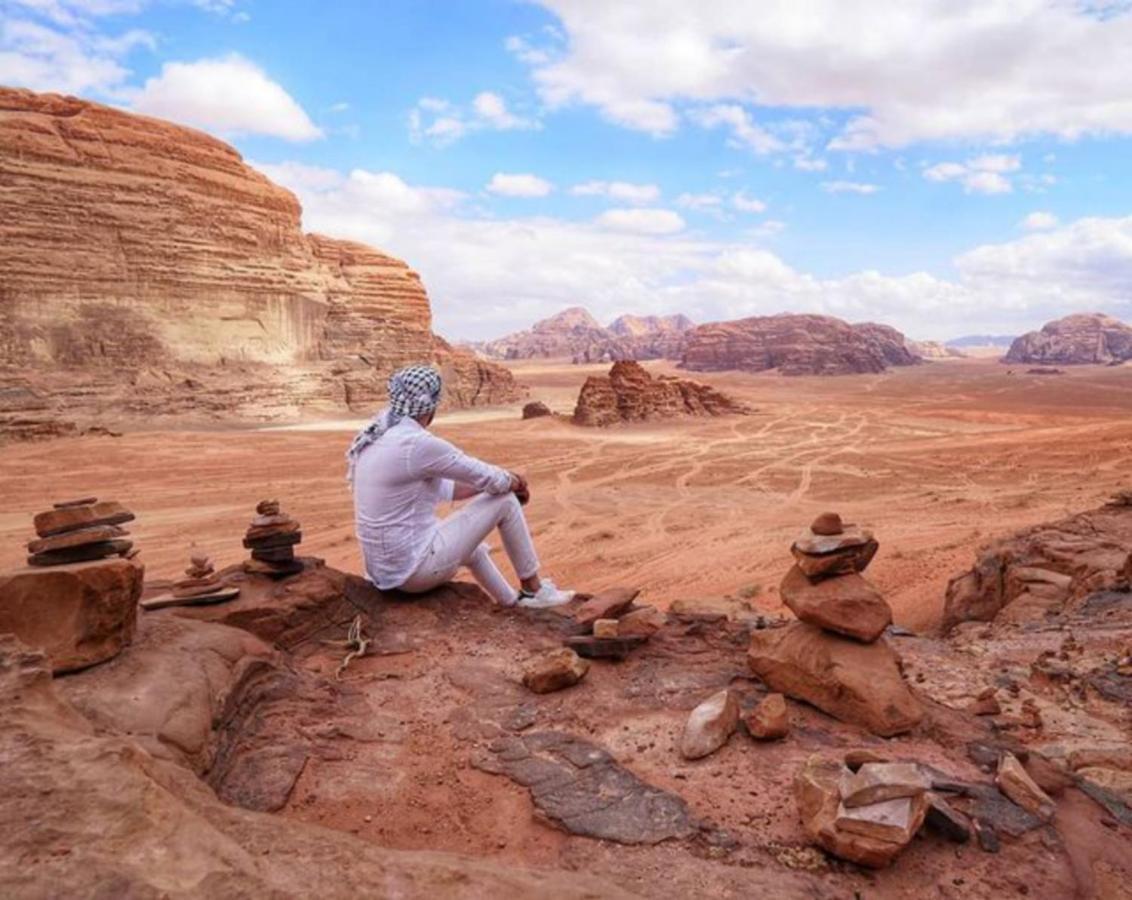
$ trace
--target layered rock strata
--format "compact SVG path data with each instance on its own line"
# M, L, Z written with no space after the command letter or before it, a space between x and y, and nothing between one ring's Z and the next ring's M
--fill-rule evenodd
M1030 332L1015 339L1002 361L1009 363L1054 364L1113 364L1132 359L1132 326L1108 315L1094 313L1071 315L1048 323L1039 331Z
M437 342L432 334L429 301L419 277L406 264L362 244L302 233L297 198L248 166L232 147L201 132L73 98L0 88L0 268L5 274L0 322L0 374L18 372L33 382L46 382L41 373L59 369L87 374L88 389L122 404L112 387L138 371L224 372L230 388L236 378L251 395L264 398L301 371L308 374L310 402L357 408L381 396L388 372L407 363L438 359L452 374L450 404L485 403L513 400L518 392L509 374ZM180 379L174 375L170 385L149 384L166 395ZM139 405L137 392L129 392L128 401Z
M694 381L663 376L654 377L636 362L622 361L614 364L607 376L589 376L580 391L573 419L579 425L596 426L688 416L714 416L745 413L746 407L711 387Z
M829 316L781 314L701 325L687 334L681 366L694 371L742 370L756 372L776 369L783 375L833 375L884 372L889 365L910 365L921 361L909 348L907 340L897 329L872 323L853 325Z

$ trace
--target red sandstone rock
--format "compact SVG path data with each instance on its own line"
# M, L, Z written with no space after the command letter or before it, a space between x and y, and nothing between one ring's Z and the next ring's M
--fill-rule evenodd
M790 727L788 709L784 695L772 692L762 699L759 704L745 719L747 729L751 736L758 740L773 740L783 738L789 733Z
M1003 361L1010 363L1073 364L1105 364L1132 359L1132 327L1113 317L1097 313L1072 315L1048 323L1039 331L1027 333L1015 339Z
M581 388L574 414L574 423L589 426L605 426L626 422L643 421L684 416L713 416L746 412L742 405L710 387L693 381L662 376L655 379L635 361L616 362L607 376L590 376Z
M34 519L34 525L37 535L44 538L70 531L102 525L118 525L132 520L136 517L121 504L114 501L102 501L90 505L78 506L70 506L50 510L37 514Z
M539 694L557 691L576 684L587 674L590 664L569 648L559 648L540 656L529 664L523 676L523 684L530 690Z
M11 632L29 646L42 648L50 656L53 672L63 672L81 669L112 658L131 642L135 631L137 606L142 590L144 567L133 560L113 559L40 569L23 569L0 576L0 632Z
M891 736L911 730L923 719L923 709L904 682L898 667L896 655L883 638L872 644L865 644L827 632L801 621L781 628L752 631L748 660L750 667L771 689L810 703L834 717L863 727L881 736Z
M524 405L522 412L522 419L526 420L529 419L551 416L552 412L546 404L540 401L533 401Z
M245 164L234 148L201 132L70 97L0 87L0 180L6 187L0 206L0 269L5 275L5 314L0 320L0 363L20 369L32 384L62 367L100 372L96 385L86 378L84 388L127 409L149 408L166 415L183 378L152 378L131 390L122 388L147 371L189 366L204 379L224 382L212 395L223 412L238 404L251 417L282 389L293 404L372 409L384 396L386 376L399 366L433 360L445 374L447 403L456 406L505 402L520 396L512 376L503 368L455 350L432 334L429 301L419 276L403 262L359 243L302 233L297 198Z
M574 614L574 619L579 625L590 627L599 619L617 618L630 607L641 591L634 588L611 588L596 595L581 605Z
M851 573L814 582L809 579L798 566L793 566L785 577L779 590L782 600L801 621L868 643L875 641L892 622L892 610L877 589L861 575Z
M908 365L920 361L906 348L904 337L893 328L868 323L856 327L831 316L781 314L699 326L688 333L681 365L693 371L717 371L735 369L750 371L777 369L784 375L828 375L883 372L888 365Z
M93 543L109 541L126 536L128 532L116 525L96 525L77 529L30 541L27 545L28 552L32 554L61 550Z

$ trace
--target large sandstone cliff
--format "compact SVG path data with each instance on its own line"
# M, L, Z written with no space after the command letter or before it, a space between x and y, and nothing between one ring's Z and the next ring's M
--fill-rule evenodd
M1015 339L1003 361L1014 363L1057 364L1110 364L1132 359L1132 327L1110 316L1095 313L1071 315L1048 323L1039 331L1030 332Z
M234 402L253 410L266 391L292 395L292 407L361 408L382 396L384 378L398 365L442 357L457 380L451 386L449 403L507 401L518 396L514 381L498 367L484 378L484 367L434 339L428 298L419 276L404 263L365 245L302 233L297 198L245 164L234 148L201 132L69 97L0 88L0 369L21 374L44 389L57 390L61 371L70 370L113 386L156 369L150 383L194 381L208 388L219 371ZM470 373L479 380L465 384L457 379Z
M687 335L681 366L698 371L745 370L754 372L775 369L785 375L828 375L883 372L889 365L910 365L921 361L909 348L906 338L893 327L871 323L852 325L833 317L817 315L782 314L701 325Z

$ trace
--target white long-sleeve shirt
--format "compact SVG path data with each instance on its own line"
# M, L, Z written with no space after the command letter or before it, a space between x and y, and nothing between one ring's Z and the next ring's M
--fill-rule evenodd
M439 523L435 507L454 498L455 482L468 485L481 492L503 495L510 490L511 480L507 471L467 455L451 444L430 433L412 418L406 417L362 451L357 460L354 475L354 497L356 533L370 580L380 589L392 589L400 586L415 572L431 542Z

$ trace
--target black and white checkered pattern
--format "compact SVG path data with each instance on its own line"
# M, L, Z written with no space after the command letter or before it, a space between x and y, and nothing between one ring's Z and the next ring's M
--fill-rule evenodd
M429 366L418 365L403 368L392 375L387 382L389 403L372 421L355 436L346 454L348 467L347 480L352 483L357 458L364 449L377 440L390 428L407 416L412 417L423 415L436 409L439 403L442 389L442 379L438 371Z

